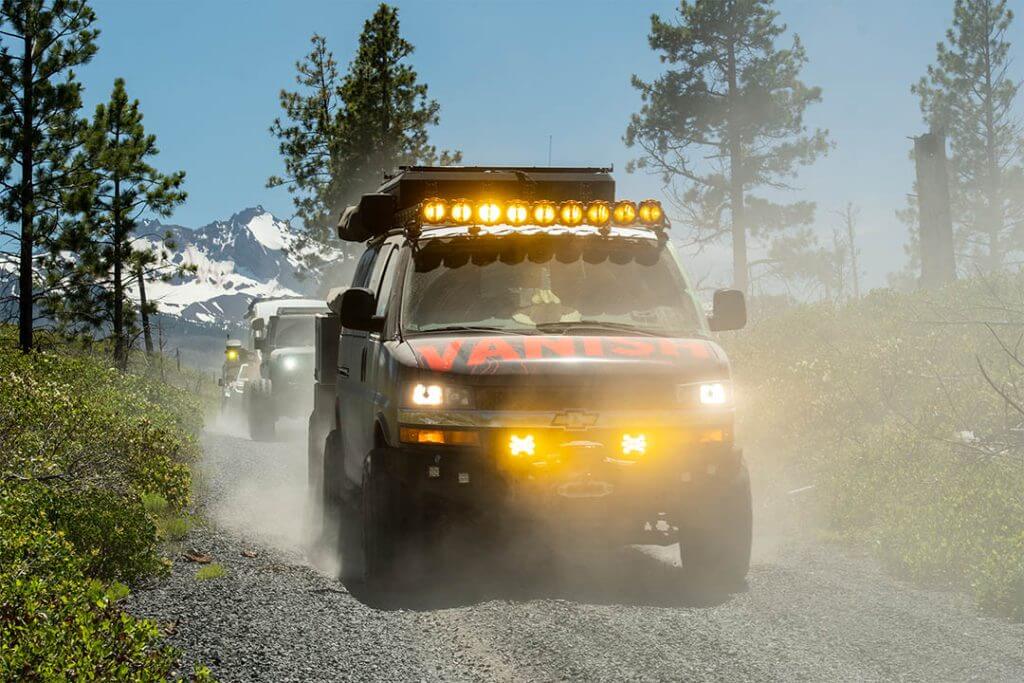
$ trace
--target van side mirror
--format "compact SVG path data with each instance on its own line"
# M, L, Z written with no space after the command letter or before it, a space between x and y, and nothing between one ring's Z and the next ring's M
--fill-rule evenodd
M340 304L340 318L342 326L349 329L371 332L380 332L383 328L384 317L376 316L376 300L372 290L365 288L349 288L341 295Z
M340 315L342 297L348 288L346 287L337 287L329 290L326 297L326 301L329 309L336 317Z
M721 289L715 291L713 297L713 312L708 322L711 331L726 331L742 329L747 323L747 313L744 295L742 291L733 289Z

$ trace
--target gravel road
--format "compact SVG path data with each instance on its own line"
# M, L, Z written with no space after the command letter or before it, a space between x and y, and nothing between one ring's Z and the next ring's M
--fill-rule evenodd
M524 552L523 545L482 556L467 550L463 569L444 580L426 577L423 590L374 601L311 566L302 551L305 462L302 427L295 422L276 444L253 443L226 428L206 434L204 524L193 529L183 548L207 554L226 569L224 577L199 581L195 563L177 559L170 577L130 597L131 611L158 620L188 661L203 661L223 681L440 680L821 680L1024 681L1024 625L981 616L966 597L912 587L889 576L871 561L803 538L796 532L761 537L746 589L731 595L706 595L682 585L667 553L648 548L629 548L611 556L582 550Z

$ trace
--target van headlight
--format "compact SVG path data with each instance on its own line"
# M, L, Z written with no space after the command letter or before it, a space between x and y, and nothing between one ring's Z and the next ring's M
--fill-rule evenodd
M282 366L284 370L290 372L295 370L298 366L298 361L296 357L292 356L285 356L282 361Z
M699 384L699 400L702 405L711 405L715 406L724 405L729 401L728 391L725 383L718 382L712 383Z
M405 406L415 408L428 408L468 409L472 407L472 394L469 388L433 383L411 383L405 393Z
M677 397L680 404L691 406L712 407L725 407L733 405L733 390L731 381L718 381L679 385L677 389Z

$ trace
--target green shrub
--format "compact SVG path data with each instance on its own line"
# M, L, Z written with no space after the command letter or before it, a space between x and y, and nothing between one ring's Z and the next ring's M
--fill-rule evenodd
M37 507L39 485L23 485L14 490L10 487L0 488L0 656L0 680L166 680L173 672L174 652L160 644L156 625L148 621L133 619L115 604L125 591L123 584L107 590L100 582L87 579L82 562L62 532L52 526L44 511Z
M196 573L196 579L201 581L215 579L223 577L226 573L224 567L218 563L212 563L199 568Z
M181 517L173 516L162 519L158 525L158 529L161 537L169 541L180 541L184 539L191 528L191 523L188 517Z
M203 423L199 407L188 392L152 379L113 371L107 359L90 356L71 347L53 344L46 352L18 353L9 328L0 329L0 680L132 679L162 681L173 674L174 653L160 645L155 625L124 613L117 604L132 584L166 567L157 552L160 537L181 538L189 527L184 513L189 501L190 467L200 455L197 434Z
M141 501L146 512L150 514L152 518L159 518L166 514L169 508L167 500L161 495L154 493L145 493L140 496Z
M178 514L172 510L166 500L158 494L143 494L141 498L143 506L156 527L158 537L164 540L173 541L179 541L184 539L191 528L191 521L188 516Z
M979 366L1006 392L1023 385L1020 368L999 342L1013 344L1024 329L1024 276L994 280L962 282L942 292L901 296L885 290L839 309L818 305L800 307L752 324L751 329L726 340L736 375L741 435L753 458L815 487L810 494L825 529L833 536L872 547L890 566L916 580L968 588L989 610L1024 619L1024 445L1019 436L1024 418L990 386ZM984 326L980 321L998 321L998 327Z

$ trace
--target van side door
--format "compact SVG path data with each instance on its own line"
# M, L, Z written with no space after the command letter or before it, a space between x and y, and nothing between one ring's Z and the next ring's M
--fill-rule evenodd
M342 440L345 456L345 473L353 482L361 479L363 458L372 448L374 422L374 408L375 390L369 374L371 349L380 341L380 333L352 332L350 339L343 336L345 377L338 377L345 382L342 422ZM357 286L367 287L376 294L379 290L385 272L395 250L393 244L385 244L380 246L374 259L373 266L365 283Z
M336 384L338 425L341 431L344 451L348 452L355 446L350 441L352 435L362 428L358 407L360 399L360 367L366 344L367 332L342 327L339 345L337 369L338 375ZM369 287L373 273L377 267L377 260L380 253L380 243L368 247L361 257L352 282L352 287ZM353 481L359 481L358 476Z

